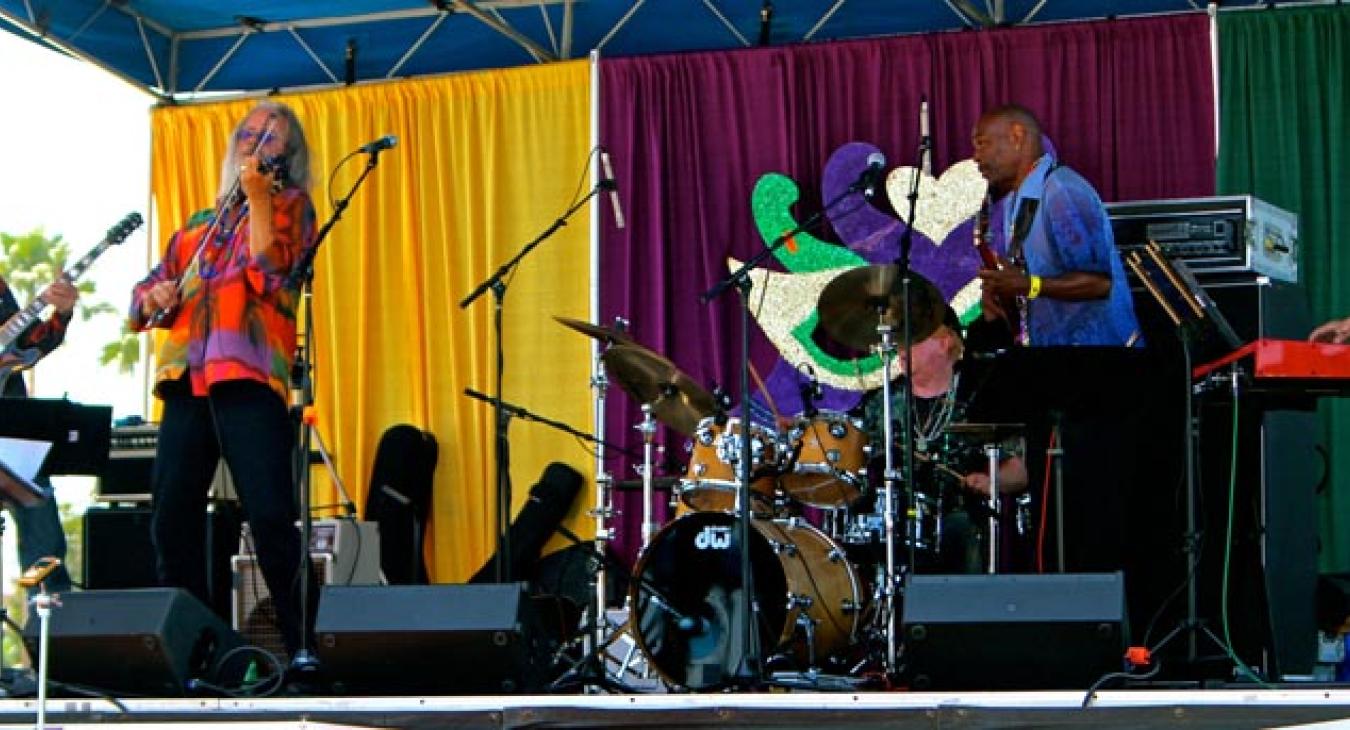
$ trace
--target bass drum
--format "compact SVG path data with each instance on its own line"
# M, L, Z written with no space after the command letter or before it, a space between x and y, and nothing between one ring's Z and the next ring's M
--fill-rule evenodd
M655 536L638 561L630 594L636 643L666 682L695 691L728 687L743 655L743 625L739 600L742 586L735 514L696 511L669 523ZM858 628L861 596L858 576L840 548L821 531L802 521L754 519L750 536L750 552L759 612L759 644L762 659L791 659L799 669L807 669L846 649L854 639Z

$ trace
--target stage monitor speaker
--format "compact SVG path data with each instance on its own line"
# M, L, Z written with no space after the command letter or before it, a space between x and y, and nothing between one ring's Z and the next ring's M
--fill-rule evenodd
M188 692L188 680L203 679L213 683L219 682L217 664L226 652L242 644L242 639L207 607L182 589L153 588L143 589L72 592L61 596L61 606L51 612L46 660L50 679L110 693L158 696L182 696ZM37 657L39 622L36 616L30 616L24 628L24 640L31 656Z
M332 586L323 588L316 622L317 654L325 671L339 691L378 694L433 694L516 693L540 688L552 648L538 629L539 619L522 583L497 584L348 587Z
M1127 639L1123 577L1118 574L988 575L912 576L904 595L902 634L910 684L914 690L1085 689L1106 673L1121 671Z

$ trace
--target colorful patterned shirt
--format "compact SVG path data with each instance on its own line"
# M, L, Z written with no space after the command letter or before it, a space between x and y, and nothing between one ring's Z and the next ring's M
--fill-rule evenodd
M215 226L216 210L205 210L192 216L185 227L173 235L162 261L134 288L129 319L136 331L152 326L140 308L149 288L165 280L181 280L180 302L166 325L169 329L157 357L156 392L163 396L160 386L189 374L194 395L204 396L213 383L235 380L262 381L286 401L296 340L297 289L287 285L287 279L304 252L315 245L315 214L308 192L291 187L273 195L274 242L270 248L256 257L251 254L248 212L227 213L220 226ZM207 234L211 234L197 261L192 257Z
M45 320L31 325L13 345L17 350L36 348L44 357L63 342L71 315L57 313ZM0 276L0 325L22 310L4 279ZM16 376L8 379L1 395L22 397L26 394L23 379Z

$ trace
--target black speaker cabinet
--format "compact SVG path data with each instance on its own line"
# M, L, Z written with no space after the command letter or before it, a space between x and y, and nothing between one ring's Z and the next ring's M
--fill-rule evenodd
M1118 574L1096 574L911 576L904 596L902 637L910 686L917 690L1069 689L1085 689L1104 674L1121 670L1127 641L1123 578Z
M139 588L158 586L155 555L150 532L151 509L147 506L120 506L92 506L86 511L83 526L84 587L89 590ZM242 512L236 502L218 501L209 505L206 525L207 575L212 594L211 608L220 616L227 619L231 614L231 592L232 584L231 559L238 545Z
M513 693L540 688L551 649L538 628L538 619L522 583L500 584L405 586L324 586L316 623L317 655L338 691L379 694L424 694Z
M160 696L181 696L187 693L190 678L218 682L217 664L225 653L242 643L240 637L200 602L181 589L151 588L147 589L72 592L61 596L62 605L51 612L47 656L48 675L54 681L79 685L109 693ZM31 656L38 656L39 620L31 615L24 628L24 640Z

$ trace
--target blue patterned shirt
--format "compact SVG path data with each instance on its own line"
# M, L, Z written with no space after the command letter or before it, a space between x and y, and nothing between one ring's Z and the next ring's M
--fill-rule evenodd
M1069 168L1056 165L1052 155L1045 154L1011 197L1005 211L1014 211L1031 199L1040 202L1022 246L1028 274L1049 278L1073 272L1087 272L1108 275L1112 283L1107 298L1077 301L1039 297L1027 303L1028 332L1031 346L1143 346L1122 261L1114 241L1109 219L1097 192L1081 175ZM1017 214L1011 214L998 223L1008 241Z

